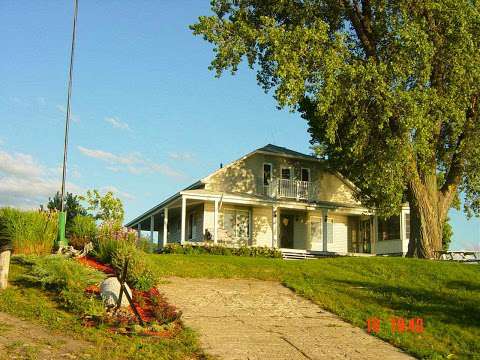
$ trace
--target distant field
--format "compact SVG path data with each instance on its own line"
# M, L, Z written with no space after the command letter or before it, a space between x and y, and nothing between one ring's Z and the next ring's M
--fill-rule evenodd
M248 278L278 281L303 296L359 327L366 328L367 318L377 317L382 321L378 336L420 358L480 359L480 266L447 262L385 257L369 258L351 257L291 262L275 259L206 255L148 255L154 263L154 270L163 276L222 278ZM393 317L408 319L423 318L425 330L421 333L391 331L391 321Z

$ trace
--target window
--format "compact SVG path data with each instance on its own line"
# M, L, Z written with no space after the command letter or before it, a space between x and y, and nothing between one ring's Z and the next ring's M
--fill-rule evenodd
M386 240L396 240L400 239L400 216L393 216L384 220L379 219L378 224L378 237L379 241Z
M404 217L406 233L406 239L410 239L410 215L409 213L405 213Z
M290 180L291 178L291 168L282 168L281 171L281 179Z
M265 185L269 185L271 184L272 176L272 165L268 163L265 163L263 166L263 184Z
M228 237L237 238L249 238L250 234L250 214L248 210L234 210L227 209L223 211L223 228L226 232Z
M301 181L309 182L310 180L310 169L308 168L301 168Z

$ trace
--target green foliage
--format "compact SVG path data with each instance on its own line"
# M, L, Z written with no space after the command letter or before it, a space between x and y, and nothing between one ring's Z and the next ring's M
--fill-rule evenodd
M8 230L8 220L4 216L0 216L0 252L6 251L8 250L12 250L12 239L11 235Z
M438 220L443 221L457 193L461 190L465 196L465 209L469 215L480 215L480 58L480 7L477 1L463 0L383 1L300 1L212 0L211 5L214 16L201 16L191 29L213 45L214 57L210 67L218 76L229 69L234 74L244 58L257 73L258 82L266 91L272 90L280 107L289 107L307 120L312 143L329 166L345 175L360 188L358 198L384 216L396 215L406 198L412 205L423 204L410 209L419 214L415 227L438 227L429 232L414 232L423 238L413 240L418 252L428 257L440 244ZM437 174L443 181L437 185Z
M86 201L88 205L88 211L91 212L96 220L100 220L104 222L116 222L120 224L123 222L124 216L124 212L123 205L120 199L114 196L113 191L108 191L104 196L100 195L99 191L94 189L95 190L88 190L85 196L81 196L80 199Z
M31 286L37 286L55 293L58 303L64 308L81 316L88 315L100 316L104 313L104 308L101 302L93 298L86 297L84 291L87 286L97 284L104 279L104 275L98 271L90 269L80 264L72 259L67 259L59 255L51 255L42 257L16 257L12 261L28 266L28 271L18 280L27 283Z
M445 223L444 223L442 235L442 247L444 251L448 251L449 249L450 244L452 240L453 233L453 229L450 223L450 218L448 217Z
M157 245L156 244L151 242L149 238L144 237L140 237L140 239L137 239L136 244L137 248L145 252L146 253L153 253L157 249Z
M162 250L161 252L167 254L176 254L197 255L204 254L234 256L262 257L269 258L281 258L282 254L279 250L266 247L252 247L244 246L236 248L228 247L221 245L194 245L188 244L184 245L176 244L167 244Z
M0 208L0 216L4 233L8 233L13 247L13 253L22 254L34 254L38 255L51 253L55 239L57 235L58 221L58 216L56 212L34 211L26 211L10 208Z
M69 228L72 221L78 215L82 216L86 216L87 212L80 202L80 197L67 192L65 199L64 209L67 215L66 224L66 232L69 233ZM53 198L49 198L47 205L47 209L51 211L61 211L61 195L58 191Z
M112 265L119 274L128 258L129 262L127 277L127 283L132 287L139 290L148 290L154 286L159 280L151 270L150 262L146 258L146 253L138 248L136 236L134 231L121 227L117 222L103 223L98 230L98 234L94 242L94 255L101 261Z
M94 217L78 215L74 217L68 229L67 235L69 239L69 244L78 249L82 249L88 243L94 241L97 232L97 228Z

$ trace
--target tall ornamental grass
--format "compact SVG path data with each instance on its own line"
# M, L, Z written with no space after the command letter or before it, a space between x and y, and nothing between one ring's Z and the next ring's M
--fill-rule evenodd
M0 208L0 217L5 225L12 242L13 253L20 254L28 254L41 255L51 253L58 230L58 214L55 212L48 212L32 210L26 211L10 208Z

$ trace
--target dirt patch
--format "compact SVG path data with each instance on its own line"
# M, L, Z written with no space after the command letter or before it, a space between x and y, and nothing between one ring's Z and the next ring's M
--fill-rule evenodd
M59 359L83 359L88 358L84 353L85 349L93 347L89 343L72 339L60 334L54 333L40 326L19 319L10 315L0 312L0 359L38 359L42 360Z
M199 332L202 345L207 353L225 359L373 359L412 359L411 357L389 344L369 335L364 331L345 322L309 301L298 296L288 289L275 282L250 280L169 278L170 283L159 286L164 295L183 312L183 319L186 324Z

